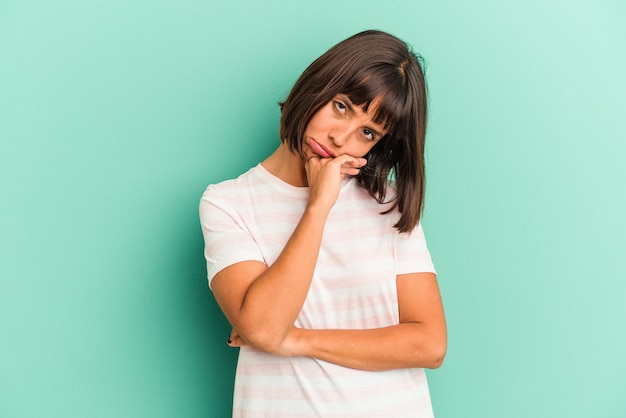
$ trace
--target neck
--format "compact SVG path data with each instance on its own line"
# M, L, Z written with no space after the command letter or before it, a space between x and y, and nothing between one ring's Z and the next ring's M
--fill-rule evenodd
M279 178L287 183L297 187L306 187L309 185L304 167L304 163L299 155L297 155L290 151L288 145L282 143L267 159L262 162L263 167L275 176Z

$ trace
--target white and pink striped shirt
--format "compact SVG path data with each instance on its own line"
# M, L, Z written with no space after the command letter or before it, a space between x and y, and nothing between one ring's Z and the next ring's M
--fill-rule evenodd
M352 178L345 178L337 201L331 210L324 231L321 248L308 296L294 326L315 329L364 329L391 326L399 323L396 287L396 275L418 272L435 272L426 244L422 228L419 224L411 234L399 233L393 226L399 217L398 211L380 215L388 206L379 204ZM429 392L424 370L416 368L374 372L351 369L312 358L300 357L287 358L270 355L245 346L240 351L235 380L233 417L433 417ZM271 174L260 164L238 178L209 186L201 198L200 215L204 238L209 284L216 273L228 266L246 260L258 260L270 265L276 260L299 221L308 200L308 188L291 186Z

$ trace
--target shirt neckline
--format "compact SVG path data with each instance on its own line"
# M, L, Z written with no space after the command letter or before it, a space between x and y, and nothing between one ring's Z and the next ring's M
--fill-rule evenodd
M267 182L276 188L284 192L296 195L303 196L308 196L309 192L309 186L295 186L288 183L273 174L262 165L262 163L258 163L255 171ZM345 176L342 182L341 188L346 187L353 178L352 176Z
M301 187L292 185L286 182L273 174L262 165L262 163L258 163L255 172L262 177L264 181L278 189L284 192L292 194L303 195L308 195L309 191L308 186Z

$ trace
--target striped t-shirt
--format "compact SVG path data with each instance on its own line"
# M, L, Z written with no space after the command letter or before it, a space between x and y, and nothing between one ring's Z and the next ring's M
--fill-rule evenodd
M321 248L309 292L295 325L300 328L323 329L364 329L391 326L399 323L396 283L397 274L421 272L435 272L420 224L410 233L400 233L393 226L399 218L398 212L380 215L389 206L378 204L353 178L345 177L339 196L330 212L324 231ZM372 372L352 369L308 357L278 357L244 346L240 351L236 373L233 410L233 417L431 417L433 413L425 373L419 368ZM216 273L228 266L245 260L258 260L270 265L276 260L300 219L308 200L308 188L292 186L275 177L260 164L237 178L209 186L201 198L200 215L204 238L209 284Z

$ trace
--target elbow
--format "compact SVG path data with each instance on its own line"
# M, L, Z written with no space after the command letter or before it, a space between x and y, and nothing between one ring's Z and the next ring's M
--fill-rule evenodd
M279 332L267 329L256 329L249 331L244 339L249 346L261 351L272 354L279 351L285 338L286 337Z
M240 312L237 323L235 327L246 345L260 351L271 354L277 353L282 346L291 328L270 319L259 317L258 313L254 312L247 312L242 309Z
M413 341L412 350L413 355L412 366L413 367L432 369L436 369L442 366L447 350L447 339L445 334L441 335L432 333L425 335L421 335Z
M436 369L442 366L445 357L445 353L441 353L443 354L433 356L431 361L427 368L432 369Z
M444 340L443 342L432 344L429 351L428 360L429 358L426 368L432 369L436 369L442 366L447 350L447 344Z

